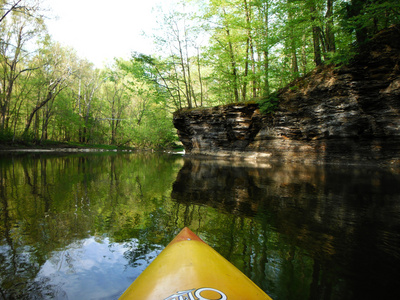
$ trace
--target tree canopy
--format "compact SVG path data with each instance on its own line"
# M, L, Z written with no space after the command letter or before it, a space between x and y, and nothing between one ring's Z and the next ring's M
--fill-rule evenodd
M38 143L50 140L61 142L76 142L90 144L108 144L150 148L160 148L171 147L177 140L172 123L172 113L179 109L272 99L275 91L295 79L322 65L346 63L355 51L378 31L393 24L400 23L400 3L396 0L232 0L179 0L173 11L159 11L160 18L159 31L153 38L161 51L153 53L132 53L131 57L116 58L112 65L101 69L95 67L88 58L80 58L73 49L62 46L48 35L45 22L46 12L42 9L40 0L0 0L0 142L30 141Z

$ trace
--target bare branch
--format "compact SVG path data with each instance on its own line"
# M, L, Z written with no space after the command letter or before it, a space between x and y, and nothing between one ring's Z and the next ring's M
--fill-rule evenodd
M12 11L16 9L18 5L22 0L18 0L4 15L0 18L0 24L6 16Z

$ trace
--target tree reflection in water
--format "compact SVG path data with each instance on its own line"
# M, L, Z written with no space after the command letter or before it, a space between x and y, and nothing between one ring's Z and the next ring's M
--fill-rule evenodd
M91 298L116 299L140 273L184 226L188 226L253 280L275 299L353 299L391 296L398 295L396 279L400 269L399 238L400 226L400 200L396 189L400 181L400 176L393 171L371 167L280 165L237 163L215 160L184 159L180 156L151 154L119 154L85 155L0 155L0 255L1 271L0 299L84 299Z

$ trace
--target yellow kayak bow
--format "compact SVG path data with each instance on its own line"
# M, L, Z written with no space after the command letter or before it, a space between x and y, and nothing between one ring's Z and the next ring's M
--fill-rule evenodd
M203 241L186 226L141 274L122 295L119 299L164 300L251 300L255 300L272 299L239 270Z

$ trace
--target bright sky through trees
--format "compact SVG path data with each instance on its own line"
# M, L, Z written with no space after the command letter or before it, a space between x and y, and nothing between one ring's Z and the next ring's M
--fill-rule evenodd
M64 0L44 0L44 6L50 8L55 18L48 20L48 29L54 40L61 42L63 45L72 47L77 51L79 56L86 58L97 66L102 67L103 63L111 62L114 57L128 57L132 51L134 51L150 54L152 47L152 40L143 36L142 33L151 34L151 30L156 27L157 15L152 9L160 4L164 6L171 0Z
M0 17L5 16L0 23L0 66L2 71L0 87L0 141L25 141L37 144L47 141L74 142L94 144L126 145L140 148L159 149L172 147L178 139L171 120L173 112L183 108L210 107L235 103L258 102L263 111L270 113L275 110L278 99L275 92L297 78L324 64L346 64L356 50L350 45L362 45L382 28L399 23L400 5L398 0L306 0L211 0L0 0ZM44 39L43 20L48 23L48 32L52 35L50 39ZM95 63L96 69L84 59ZM7 14L17 4L22 5ZM59 15L58 20L50 18Z

